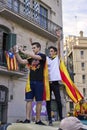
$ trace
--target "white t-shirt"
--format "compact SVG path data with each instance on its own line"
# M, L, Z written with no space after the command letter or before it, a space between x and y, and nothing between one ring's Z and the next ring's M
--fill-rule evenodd
M52 59L48 57L47 56L47 61L49 74L49 81L61 81L61 77L59 68L59 64L60 64L58 56L57 56L53 59Z

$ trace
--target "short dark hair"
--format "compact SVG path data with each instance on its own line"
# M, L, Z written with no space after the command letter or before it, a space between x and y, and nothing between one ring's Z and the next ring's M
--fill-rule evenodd
M36 45L38 47L36 48L41 48L41 46L39 42L34 42L30 45L34 46L32 45Z
M56 52L57 52L57 48L53 46L51 46L48 48L49 50L52 49Z

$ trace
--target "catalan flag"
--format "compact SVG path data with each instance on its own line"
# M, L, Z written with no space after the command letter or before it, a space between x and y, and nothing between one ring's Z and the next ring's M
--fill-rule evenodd
M7 51L6 52L6 58L8 70L17 70L18 69L18 65L16 59L16 58L13 52Z
M80 101L82 98L83 100L83 96L82 95L76 86L71 79L66 67L62 59L61 58L60 65L60 71L62 80L64 85L65 85L66 91L68 95L74 103L76 103Z
M50 99L50 91L49 82L48 71L47 60L44 67L44 87L43 100L49 101Z

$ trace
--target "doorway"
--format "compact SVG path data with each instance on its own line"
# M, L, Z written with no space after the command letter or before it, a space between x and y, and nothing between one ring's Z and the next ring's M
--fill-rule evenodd
M5 66L6 64L5 53L7 41L7 39L8 33L5 31L6 30L0 27L0 65L4 66L3 65Z
M8 88L2 85L0 85L0 122L4 124L5 123L7 123L7 116L8 102Z

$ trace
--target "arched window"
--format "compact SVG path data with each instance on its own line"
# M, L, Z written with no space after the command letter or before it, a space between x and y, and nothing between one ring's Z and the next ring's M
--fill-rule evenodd
M5 51L9 50L10 48L16 44L16 34L11 33L10 29L8 27L1 25L0 26L0 65L4 65L4 67L6 62L5 57Z

